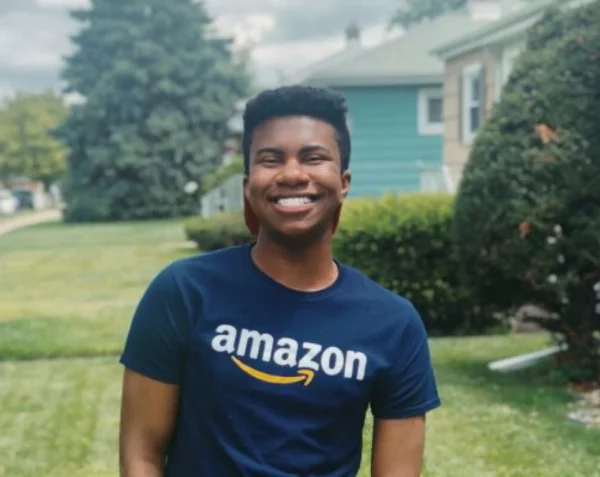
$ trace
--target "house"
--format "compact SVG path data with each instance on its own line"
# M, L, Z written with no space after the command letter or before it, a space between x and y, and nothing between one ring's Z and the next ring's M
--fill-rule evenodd
M471 0L468 7L421 23L409 28L401 36L355 54L351 58L320 66L305 79L304 83L328 88L340 92L347 100L350 111L349 123L353 141L351 171L354 172L350 196L377 196L388 191L396 193L447 190L449 178L443 176L442 163L443 129L443 95L444 61L431 53L433 49L494 20L480 8L482 2Z
M500 98L501 93L511 73L515 61L526 45L527 32L541 17L548 8L556 5L562 8L569 8L587 1L545 0L532 0L528 2L502 0L488 1L482 3L494 20L487 25L451 40L434 49L432 53L444 62L444 110L443 167L451 179L452 189L455 189L460 180L464 166L468 159L474 137L494 105Z

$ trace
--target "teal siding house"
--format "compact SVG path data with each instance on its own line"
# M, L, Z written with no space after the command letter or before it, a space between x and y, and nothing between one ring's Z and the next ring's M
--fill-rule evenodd
M350 196L378 196L386 192L403 193L448 190L443 167L444 98L443 89L444 63L431 53L434 48L481 26L488 19L475 15L470 6L463 10L445 15L409 28L400 36L372 48L357 51L348 58L329 63L321 61L302 81L306 84L324 87L338 91L346 97L350 112L349 121L353 144L351 170L353 177Z

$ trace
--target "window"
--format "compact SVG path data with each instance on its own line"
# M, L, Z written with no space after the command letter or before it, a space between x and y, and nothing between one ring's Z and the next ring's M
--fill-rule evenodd
M443 95L442 88L428 88L419 90L418 107L418 130L420 135L441 135L443 132Z
M485 90L484 71L482 65L476 64L468 67L463 70L462 81L461 130L463 143L467 144L471 143L475 134L481 123L483 117L484 107L484 98Z

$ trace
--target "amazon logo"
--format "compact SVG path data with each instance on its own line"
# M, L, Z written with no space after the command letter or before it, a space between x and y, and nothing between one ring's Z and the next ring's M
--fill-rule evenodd
M241 371L254 378L267 383L281 385L288 385L300 383L308 387L313 381L317 373L322 373L329 376L342 376L347 379L364 380L368 358L364 353L355 351L344 351L336 347L324 347L320 344L308 342L299 342L291 338L285 337L277 339L270 334L246 329L239 330L231 325L223 324L216 328L216 333L211 342L212 348L219 353L229 353L232 361ZM260 370L260 361L269 363L273 362L282 368L281 373L274 374L265 372Z

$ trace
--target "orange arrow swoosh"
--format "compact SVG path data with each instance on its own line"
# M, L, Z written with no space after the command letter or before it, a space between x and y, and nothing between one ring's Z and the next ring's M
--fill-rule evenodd
M302 382L304 382L304 386L308 386L312 381L314 377L314 371L309 369L302 369L298 370L298 375L294 376L282 376L265 373L255 369L247 365L234 356L230 357L240 369L251 376L262 381L275 384L292 384Z

